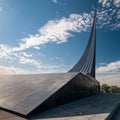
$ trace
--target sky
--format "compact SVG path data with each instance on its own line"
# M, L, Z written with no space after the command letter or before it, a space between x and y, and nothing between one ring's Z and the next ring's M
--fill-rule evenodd
M96 78L102 82L106 81L116 83L120 83L120 20L120 0L18 0L0 0L0 74L23 74L44 73L63 72L67 72L80 58L87 44L89 37L93 20L94 10L95 3L97 7L97 31L96 65Z

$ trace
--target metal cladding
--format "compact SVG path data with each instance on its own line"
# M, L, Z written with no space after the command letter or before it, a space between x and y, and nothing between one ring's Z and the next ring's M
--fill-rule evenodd
M31 113L38 110L43 111L54 107L80 98L95 93L99 91L98 87L98 83L96 80L92 79L88 76L83 75L82 73L75 72L72 72L68 73L59 73L43 74L39 74L19 75L8 75L0 76L0 108L4 108L3 109L19 115L25 117L29 115Z
M86 48L82 56L75 66L70 70L67 72L79 72L87 74L88 73L93 77L95 78L95 70L96 58L95 60L96 56L96 14L97 10L95 8L95 11L93 23L92 29L88 43Z
M72 73L60 73L42 74L38 74L20 75L8 75L0 76L0 107L19 114L22 116L26 116L37 107L40 105L47 99L51 96L68 82L75 77L78 73L74 73L76 72Z

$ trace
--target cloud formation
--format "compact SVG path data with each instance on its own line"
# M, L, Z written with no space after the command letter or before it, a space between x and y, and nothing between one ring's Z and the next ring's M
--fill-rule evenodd
M79 32L86 31L91 27L93 16L92 17L93 13L92 10L90 13L76 14L71 14L67 17L63 17L60 19L49 20L45 25L38 29L38 33L36 34L29 35L28 37L21 39L17 46L12 46L0 44L0 59L3 60L8 60L12 63L14 63L16 60L19 64L24 65L32 65L38 69L40 70L41 69L48 71L48 70L53 71L54 71L53 68L59 71L62 70L64 71L66 69L64 65L43 65L40 60L36 60L33 56L32 53L27 53L26 50L29 49L40 49L41 46L48 43L54 43L58 44L62 43L67 42L69 37L73 37L73 33L75 32ZM111 29L120 29L120 22L119 24L120 16L120 9L119 11L120 5L120 0L99 0L99 4L97 16L98 20L97 19L97 24L98 28L105 28L109 27ZM105 71L104 72L108 70L113 69L113 66L111 69L111 65L106 65L108 66L100 67L97 70L98 73ZM57 0L51 0L56 3L59 1ZM9 70L14 69L10 67L10 69L6 68ZM114 65L115 67L115 63L113 63Z
M57 0L51 0L55 3L57 3L59 1Z
M73 36L72 33L72 32L76 32L87 31L88 29L91 25L92 18L90 14L84 13L82 15L78 14L69 14L71 15L67 18L64 17L60 19L50 20L42 27L38 30L38 34L33 35L29 35L29 37L25 38L23 38L19 44L19 47L13 48L13 51L20 51L33 47L33 48L37 48L38 50L38 47L47 43L51 43L53 42L58 44L60 43L67 42L68 38Z
M104 28L108 30L119 30L120 28L120 21L119 23L120 19L120 0L99 0L99 3L97 17L98 19L97 24L98 28L102 28L102 29Z
M98 73L97 78L97 79L100 83L102 86L102 84L115 85L119 87L120 87L120 74L118 73L119 74L113 73L109 74L107 74L99 75Z
M117 61L110 63L106 65L98 67L97 69L97 73L102 73L115 72L120 72L120 61Z
M63 18L60 19L50 20L42 27L38 30L38 33L34 35L30 35L26 38L21 39L17 47L15 47L7 45L0 44L0 55L1 53L0 59L9 60L11 63L17 61L19 64L24 65L32 65L36 67L36 68L40 68L44 69L41 62L40 61L33 58L32 53L28 53L24 51L27 49L33 48L36 49L40 49L41 46L48 43L54 43L58 44L62 43L67 42L68 38L73 36L72 32L78 32L87 31L91 25L92 21L92 18L90 14L84 13L82 14L70 14L68 18L63 17ZM54 66L54 68L57 67L59 70L60 66L55 66ZM54 71L51 69L53 65L52 66L46 65L49 66L52 71ZM45 68L46 70L46 67Z
M34 59L32 59L25 57L22 56L19 60L19 63L22 64L26 64L33 65L39 68L41 65L41 63Z
M4 66L0 66L0 75L4 75L15 74L27 74L31 72L26 70L25 70L15 67L12 66L8 67Z
M107 30L120 30L120 21L119 23L120 19L120 0L99 0L99 3L97 15L97 27L98 29ZM96 73L97 71L97 80L99 80L101 84L105 84L104 83L111 85L116 85L120 87L120 61L118 60L119 61L115 61L108 64L103 63L98 67Z
M38 66L40 68L33 71L32 69L32 71L27 69L19 68L12 66L0 66L0 75L4 75L19 74L30 74L45 73L54 73L61 72L65 72L69 69L64 65L60 64L59 65L41 64L42 65Z
M3 9L1 8L3 7L0 7L0 11L1 13Z
M108 64L102 64L102 66L98 67L97 70L97 80L100 81L101 84L106 84L104 83L111 85L116 85L120 87L120 61L116 61L112 62Z

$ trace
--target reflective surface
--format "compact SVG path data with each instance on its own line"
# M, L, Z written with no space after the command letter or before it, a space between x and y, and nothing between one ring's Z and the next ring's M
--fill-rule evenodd
M23 115L27 115L28 114L39 105L49 97L63 86L74 77L79 73L56 73L54 74L44 74L26 75L18 75L0 76L0 107L5 108L11 111L14 111Z
M31 115L38 112L42 112L51 108L64 104L68 103L72 101L74 101L81 98L91 95L98 93L99 93L99 82L95 80L92 76L88 75L85 75L81 73L79 73L64 85L57 91L53 94L40 105L35 109L28 114Z

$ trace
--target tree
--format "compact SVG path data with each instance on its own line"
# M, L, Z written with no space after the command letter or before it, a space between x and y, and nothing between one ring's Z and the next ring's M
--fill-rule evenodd
M101 87L101 91L105 93L120 93L120 88L116 86L110 86L106 84L102 84Z
M101 86L101 90L105 93L109 93L110 86L106 85L108 84L104 84Z
M110 89L110 93L120 93L120 88L116 86L111 86Z

